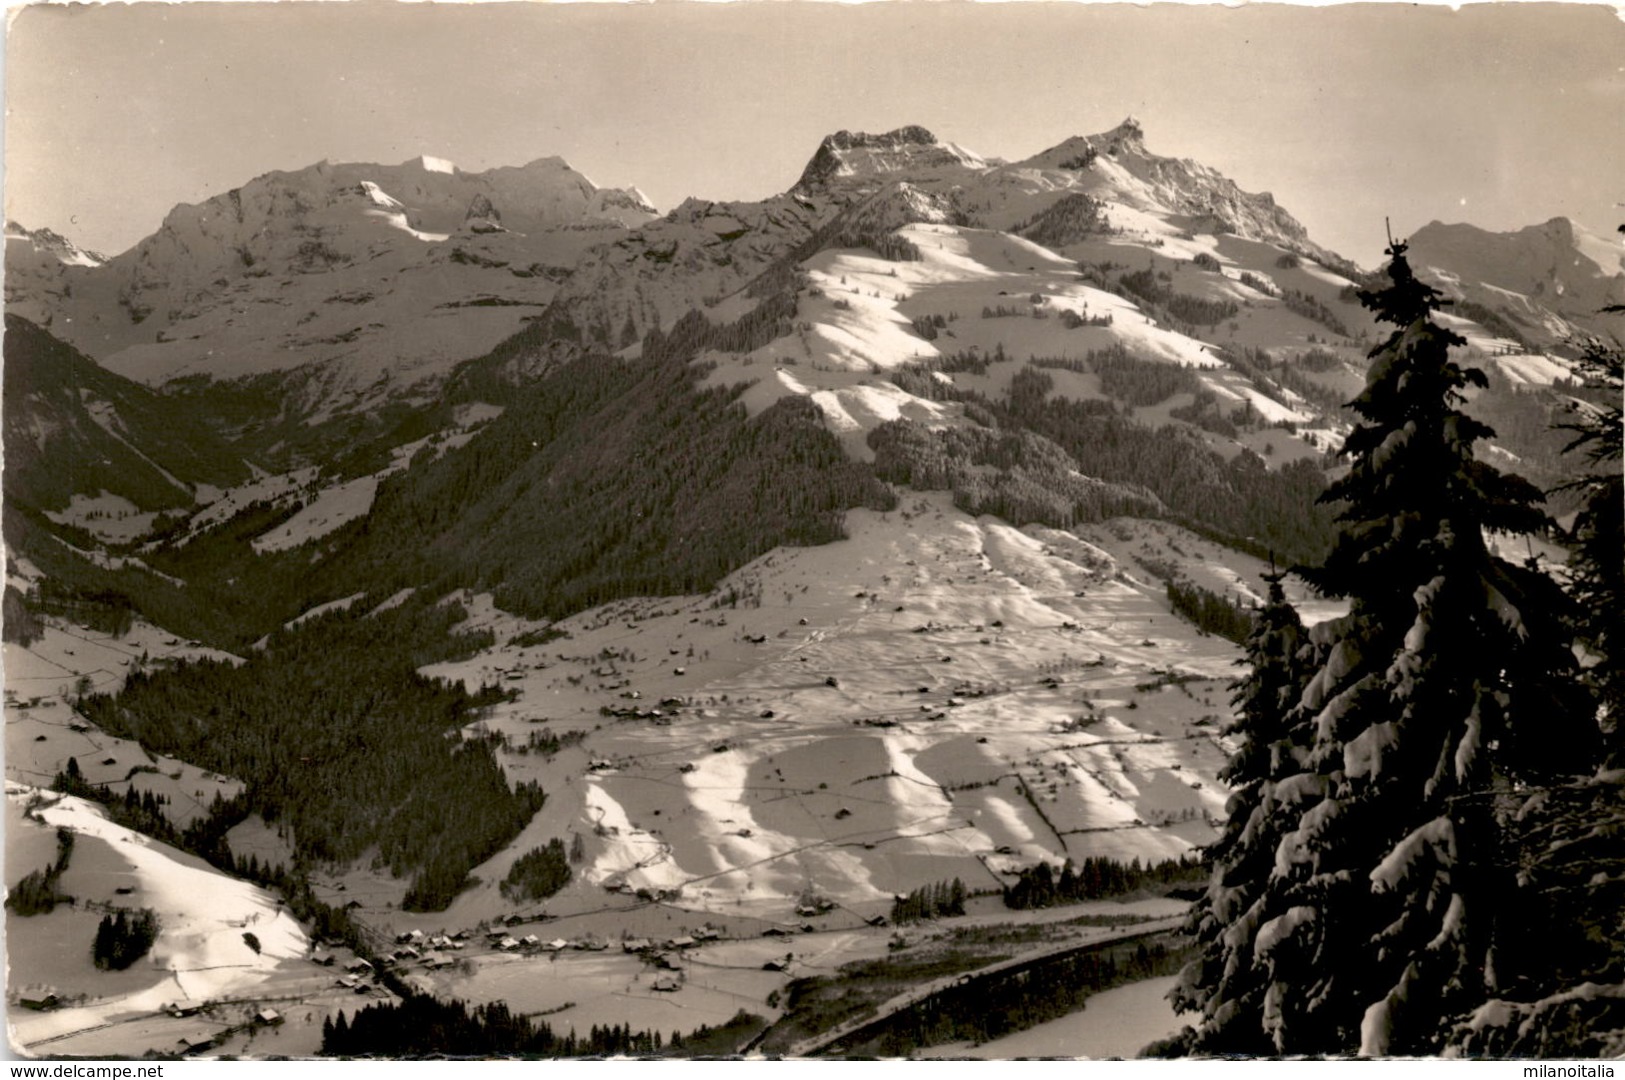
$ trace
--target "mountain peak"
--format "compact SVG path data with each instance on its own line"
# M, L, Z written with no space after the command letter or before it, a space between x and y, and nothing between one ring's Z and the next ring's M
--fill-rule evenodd
M1133 142L1143 144L1145 132L1141 123L1134 115L1129 115L1116 127L1098 136L1101 140L1115 140L1121 142Z
M6 220L4 230L5 239L24 241L32 245L35 250L67 266L99 266L107 261L107 257L99 253L80 248L66 237L48 228L29 230L14 221Z
M939 141L933 133L920 125L907 125L884 133L874 134L842 130L825 137L792 191L803 192L824 187L836 180L870 181L883 175L954 167L984 169L988 165L982 158L953 144Z

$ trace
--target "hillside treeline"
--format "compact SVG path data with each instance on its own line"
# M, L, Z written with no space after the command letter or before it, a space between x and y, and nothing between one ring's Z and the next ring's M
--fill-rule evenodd
M1202 387L1188 368L1144 360L1115 345L1079 358L1035 358L1013 376L1008 397L997 401L936 379L932 372L1004 361L1002 350L990 357L952 358L890 372L890 379L904 390L933 400L959 402L983 431L965 427L932 432L909 420L890 421L870 434L877 476L892 482L955 491L956 503L969 512L997 514L1016 524L1038 522L1063 527L1120 514L1163 517L1178 522L1214 540L1263 557L1273 553L1293 561L1313 561L1325 551L1333 534L1331 510L1316 501L1327 483L1317 464L1305 458L1272 471L1258 455L1245 451L1228 461L1182 425L1147 428L1110 400L1079 400L1053 395L1054 380L1044 368L1098 375L1106 391L1134 405L1154 404Z
M1254 619L1252 612L1229 598L1183 580L1174 580L1166 583L1166 593L1173 610L1203 632L1216 635L1239 644L1244 644L1253 629Z
M1157 514L1162 507L1145 489L1105 483L1078 473L1076 463L1053 442L1030 432L966 427L932 429L900 419L881 424L870 433L867 444L875 451L874 471L880 479L922 490L952 490L955 505L971 514L994 514L1016 525L1036 522L1061 529L1117 516Z
M1170 948L1164 939L1151 939L1102 946L1041 961L1030 966L946 988L834 1045L828 1053L860 1051L899 1057L916 1048L966 1040L982 1044L1083 1008L1091 995L1122 984L1165 975L1177 970L1185 952Z
M1104 212L1105 206L1101 201L1085 193L1071 193L1060 198L1025 224L1015 226L1011 231L1042 246L1056 249L1091 236L1112 231Z
M1319 467L1305 459L1271 471L1257 455L1243 452L1228 462L1191 432L1170 425L1153 431L1121 415L1109 402L1073 400L1049 395L1054 381L1044 372L1028 369L1014 376L1009 398L993 407L1002 428L1024 428L1047 437L1070 455L1083 473L1111 483L1143 486L1174 511L1177 520L1242 549L1258 552L1272 550L1292 560L1313 560L1325 551L1332 535L1331 512L1315 502L1326 485Z
M716 1028L703 1024L686 1035L674 1031L667 1042L658 1030L633 1029L628 1025L594 1025L583 1035L572 1029L561 1035L546 1023L512 1011L501 1001L470 1007L460 1000L447 1001L408 991L401 1001L371 1004L348 1017L342 1011L324 1021L319 1052L323 1056L409 1058L446 1055L477 1058L528 1056L557 1058L671 1054L690 1055L733 1053L761 1023L760 1019L742 1011L727 1023Z
M1207 869L1203 863L1179 859L1141 862L1137 857L1126 863L1106 857L1087 857L1078 864L1068 858L1058 873L1046 861L1022 870L1017 881L1004 889L1004 902L1007 907L1020 910L1048 907L1123 895L1145 889L1165 889L1175 885L1200 883L1207 877Z

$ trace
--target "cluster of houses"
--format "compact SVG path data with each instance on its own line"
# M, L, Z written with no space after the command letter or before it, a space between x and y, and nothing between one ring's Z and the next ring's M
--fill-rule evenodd
M503 930L497 930L487 934L487 941L496 950L506 952L560 952L568 950L587 951L603 951L609 948L607 944L590 937L574 939L557 938L544 942L535 934L528 934L517 938Z
M419 930L412 930L397 935L394 948L388 955L387 959L400 964L409 964L421 960L424 970L433 971L452 965L456 958L447 954L463 950L472 934L465 930L449 935L442 933L427 935Z
M679 715L681 709L687 704L682 698L670 697L661 700L658 706L649 708L636 706L614 708L606 706L600 708L600 715L623 720L650 720L657 726L669 726ZM636 691L631 691L621 696L636 699L641 695Z
M363 995L371 993L375 988L374 978L376 973L372 963L363 958L357 957L345 966L345 974L336 979L335 986ZM329 958L328 965L333 962Z

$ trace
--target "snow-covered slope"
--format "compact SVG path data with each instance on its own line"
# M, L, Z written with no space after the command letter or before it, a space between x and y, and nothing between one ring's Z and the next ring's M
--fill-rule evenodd
M1503 320L1529 343L1546 348L1563 344L1577 332L1625 328L1625 319L1600 316L1603 306L1625 303L1625 244L1617 238L1599 236L1563 217L1512 232L1493 233L1469 224L1430 223L1410 236L1411 259L1421 273L1451 296L1488 309Z
M1342 271L1350 265L1309 241L1307 230L1267 193L1249 194L1214 169L1193 160L1163 157L1148 151L1143 126L1132 116L1112 130L1096 135L1073 138L1002 171L1011 175L1026 171L1074 173L1081 190L1163 218L1176 217L1190 231L1211 234L1221 232L1249 239L1269 241L1324 261Z
M847 235L882 235L909 224L933 222L1011 231L1033 221L1070 195L1099 200L1107 228L1090 239L1107 238L1120 259L1132 246L1190 258L1205 247L1189 238L1203 232L1211 248L1215 233L1272 244L1271 258L1285 250L1302 253L1346 274L1353 267L1309 241L1305 228L1266 195L1251 195L1204 165L1152 155L1139 125L1131 119L1108 133L1071 139L1026 161L1009 165L982 157L915 126L880 134L838 132L824 139L789 193L757 203L712 203L693 199L613 245L588 253L539 326L554 339L619 350L633 343L654 326L667 329L689 309L715 309L714 322L737 315L720 301L738 293L763 271L788 259L805 259ZM1075 258L1093 251L1088 244L1063 254Z
M149 954L138 962L142 985L83 1005L46 1012L12 1014L10 1027L14 1044L49 1053L48 1041L158 1011L167 1006L195 1006L254 992L284 964L306 955L310 945L305 933L281 903L262 889L219 873L193 857L109 821L99 807L78 798L58 795L7 781L7 801L30 807L27 828L64 829L83 839L75 855L81 860L113 861L101 885L107 892L104 902L121 902L152 910L158 916L160 930ZM52 975L51 971L13 971L31 983ZM118 881L119 893L104 882ZM259 948L244 941L251 933Z
M106 255L80 248L67 238L48 228L30 230L15 221L6 221L4 236L7 241L20 241L40 254L54 259L63 266L93 267L102 265L108 261Z
M100 266L106 261L103 255L81 249L66 238L49 229L29 230L15 222L8 221L5 226L4 302L7 313L22 316L42 326L49 326L72 295L72 282L77 276L74 271Z
M600 189L556 157L470 174L431 158L393 166L321 163L298 171L272 173L197 205L177 206L154 235L103 264L66 267L59 283L28 271L39 241L8 241L8 300L49 319L56 331L118 373L154 385L185 376L228 378L319 365L323 405L376 399L380 380L398 390L486 351L543 309L583 251L655 216L637 192Z

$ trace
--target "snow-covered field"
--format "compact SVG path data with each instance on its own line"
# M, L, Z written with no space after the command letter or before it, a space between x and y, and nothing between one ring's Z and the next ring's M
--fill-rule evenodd
M983 1044L961 1043L945 1044L914 1052L914 1057L924 1059L1103 1058L1134 1058L1148 1044L1176 1033L1184 1023L1165 999L1177 978L1168 976L1115 987L1089 997L1085 1009Z
M1135 562L1180 546L1201 585L1256 597L1263 566L1165 524L1124 521L1090 530L1091 543L1043 528L1018 529L953 509L945 495L912 495L897 513L852 512L848 540L818 548L779 550L740 570L709 597L622 602L559 623L570 637L522 648L509 644L426 672L518 692L479 725L520 747L532 733L584 731L584 742L552 756L508 752L502 759L513 780L535 779L551 796L533 829L476 873L487 884L500 879L516 856L552 836L581 835L588 856L572 886L547 904L554 915L603 905L605 888L679 891L681 907L790 921L798 897L810 888L859 916L885 912L893 894L957 875L973 888L995 888L1038 859L1177 856L1210 839L1226 795L1215 777L1227 754L1221 727L1238 650L1170 615L1160 584ZM466 892L446 915L446 925L467 925L505 909L492 884ZM475 601L470 619L510 643L527 625ZM749 598L735 607L718 600L732 591Z

